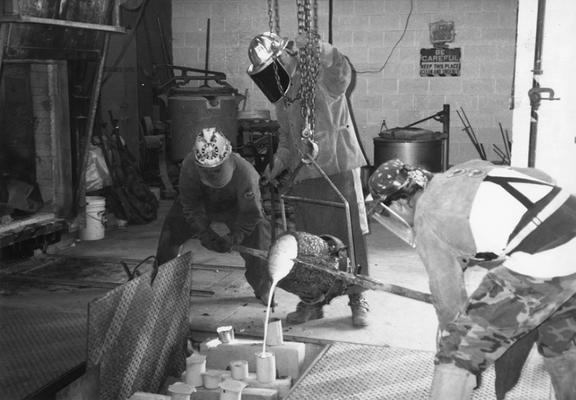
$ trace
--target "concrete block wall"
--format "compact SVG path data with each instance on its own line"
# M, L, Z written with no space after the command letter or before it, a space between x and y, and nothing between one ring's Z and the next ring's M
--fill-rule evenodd
M444 103L451 105L450 165L478 157L455 111L463 109L479 139L483 142L490 160L498 160L492 149L492 143L502 147L499 123L511 133L512 113L511 106L515 50L516 16L516 0L333 0L332 41L349 59L356 73L350 95L350 103L357 128L367 155L373 161L373 138L377 136L384 119L389 128L407 125L441 111ZM174 64L204 69L206 58L207 19L210 19L209 69L226 73L228 82L242 93L248 91L247 109L274 109L246 74L248 63L247 48L253 36L269 29L267 0L173 0L173 39ZM429 24L441 20L454 21L456 38L448 47L461 49L461 75L457 77L420 77L420 49L433 47L429 38ZM280 0L280 32L282 36L293 36L297 30L296 1ZM328 0L318 0L319 27L323 38L328 40ZM418 126L441 131L441 124L432 120Z

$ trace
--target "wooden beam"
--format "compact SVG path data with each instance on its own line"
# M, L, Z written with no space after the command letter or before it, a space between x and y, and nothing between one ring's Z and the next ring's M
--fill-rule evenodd
M56 26L60 26L70 28L103 31L114 33L125 33L128 31L124 28L119 26L106 25L89 23L75 21L46 18L21 15L5 15L0 17L0 23L23 23L42 24Z

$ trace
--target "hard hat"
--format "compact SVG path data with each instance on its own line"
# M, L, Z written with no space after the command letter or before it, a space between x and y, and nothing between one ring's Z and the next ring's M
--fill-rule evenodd
M381 164L370 177L368 182L370 193L374 200L368 214L373 218L411 246L415 246L415 235L412 225L407 216L393 210L392 202L403 197L410 197L419 190L425 188L428 182L432 177L431 173L423 169L406 164L398 159L393 159Z
M269 100L274 103L281 99L287 92L290 86L291 77L295 70L295 66L296 62L289 57L280 57L284 53L290 56L290 52L285 51L289 41L280 37L276 33L266 32L253 37L248 50L248 54L251 64L247 69L247 73Z
M374 198L388 203L394 198L402 196L403 194L410 195L416 190L425 188L428 182L432 178L432 174L427 170L406 164L398 159L392 159L381 164L370 177L368 181L370 192Z
M265 32L254 37L251 42L248 51L249 58L252 64L248 67L248 74L254 74L259 73L273 62L274 58L278 57L287 45L288 41L276 34L271 32Z
M204 168L213 168L223 164L226 159L228 159L232 151L232 147L230 141L219 131L214 127L209 128L205 128L197 135L193 149L196 162L198 165Z

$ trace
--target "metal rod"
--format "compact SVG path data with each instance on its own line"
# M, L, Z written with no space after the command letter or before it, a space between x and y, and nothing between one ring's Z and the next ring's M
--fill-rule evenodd
M357 267L355 255L355 250L354 246L355 242L353 237L352 228L351 214L350 210L350 206L346 198L335 185L322 168L318 165L314 159L308 157L311 162L317 169L324 178L329 184L335 192L340 198L344 206L347 225L348 243L349 245L348 252L354 269L355 271Z
M349 204L347 200L320 166L311 157L306 156L309 162L314 166L335 192L343 203L334 202L323 200L306 198L295 196L289 196L281 192L280 199L281 203L284 228L286 231L285 212L283 200L284 198L299 201L344 208L346 217L349 253L352 264L356 269L356 263L354 245L354 240L352 230L350 208ZM294 179L297 173L304 164L302 160L297 167L292 173L289 182L293 182Z
M500 158L502 162L507 163L508 161L506 154L495 144L493 144L493 150Z
M293 261L298 263L304 267L320 271L327 274L338 277L349 283L360 286L366 289L386 292L428 303L431 303L431 295L426 293L396 285L383 283L367 276L361 275L357 275L335 269L333 265L319 257L299 256ZM264 250L250 248L238 245L233 247L234 250L266 260L268 259L268 252Z
M441 121L443 125L443 132L445 136L445 145L443 153L443 170L446 171L449 167L449 158L450 136L450 105L448 104L444 104L442 113L443 113Z
M468 136L470 140L480 157L480 158L484 159L480 148L475 137L473 135L469 130L467 125L463 117L457 109L456 112L464 126L464 130Z
M538 3L537 22L535 44L533 78L533 84L532 89L537 89L540 87L539 78L542 73L541 65L542 61L543 41L544 24L546 4L546 0L539 0ZM534 167L535 163L537 142L538 118L539 118L537 110L538 110L539 103L531 99L531 119L529 135L528 158L528 167Z
M501 123L499 121L499 126L502 139L503 143L504 151L508 159L511 160L511 154L507 138Z
M483 160L487 159L483 146L478 140L478 138L463 108L461 106L461 111L474 138L476 143L477 143L481 153L480 153Z
M205 70L208 71L209 67L209 61L210 41L210 18L208 18L207 21L207 25L206 32L207 30L206 37L206 45L205 64ZM205 80L203 85L207 86L208 85L207 80Z
M80 177L76 192L76 206L80 206L80 209L84 209L85 205L83 203L85 199L86 190L86 186L82 179L85 175L87 169L89 157L89 150L94 129L94 125L96 117L102 84L104 69L107 57L110 41L110 34L105 32L104 42L101 53L96 76L92 88L92 92L90 98L90 102L88 116L86 124L86 140L83 151L81 169L78 176ZM79 218L81 213L77 214Z
M288 195L283 195L284 199L291 200L313 204L323 205L335 207L340 208L344 208L346 207L342 204L338 202L324 200L318 199L314 199L305 197Z

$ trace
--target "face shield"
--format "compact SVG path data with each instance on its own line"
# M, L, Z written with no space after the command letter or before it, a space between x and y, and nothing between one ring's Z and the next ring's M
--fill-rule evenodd
M372 195L369 195L366 200L370 205L368 209L368 215L408 244L412 247L415 247L415 236L413 228L401 214L394 211L391 207L386 205L384 201L380 200L373 200Z
M290 86L291 81L291 77L295 69L296 60L292 55L288 47L289 42L273 33L267 32L256 36L251 42L248 53L251 63L247 70L247 73L268 99L273 103L279 101L287 92Z

